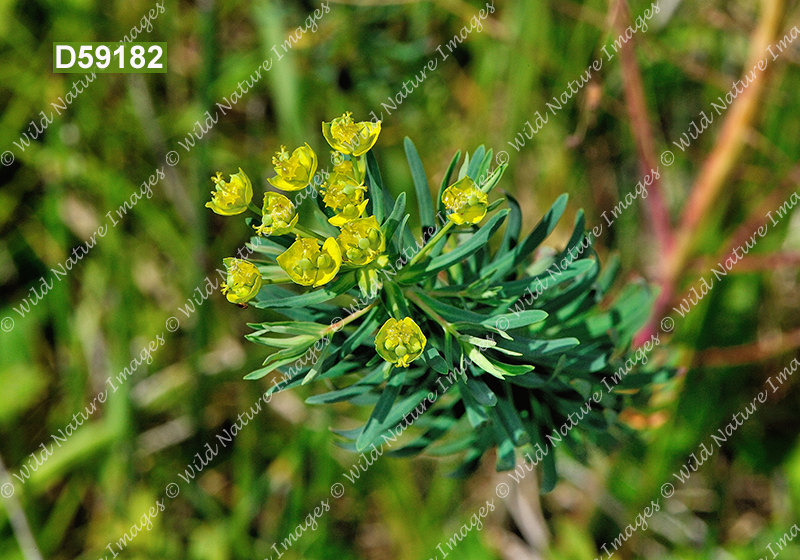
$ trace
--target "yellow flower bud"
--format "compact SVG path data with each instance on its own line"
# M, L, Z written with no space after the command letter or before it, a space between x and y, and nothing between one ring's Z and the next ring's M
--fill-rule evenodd
M441 197L447 212L448 218L457 225L466 224L475 224L481 221L486 215L488 204L488 196L480 190L471 178L464 177L446 189Z
M243 170L240 168L238 173L230 175L230 181L225 183L222 172L217 172L216 177L211 178L215 186L215 190L212 194L212 200L204 205L219 215L229 216L239 214L246 210L253 197L253 192L250 180Z
M227 272L227 277L225 283L221 289L222 292L231 303L242 304L248 301L256 296L260 289L262 284L262 276L256 265L244 259L232 258L222 259Z
M368 264L385 251L385 239L375 215L351 221L341 227L341 232L337 239L341 247L345 260L351 264L362 266Z
M364 154L372 148L376 142L381 130L381 122L363 122L355 123L352 119L352 113L346 112L340 117L335 118L330 122L322 122L322 129L324 137L332 148L344 154L349 154L357 157Z
M291 232L298 220L295 207L287 197L281 194L272 192L265 193L262 211L262 224L255 228L258 235L283 235Z
M410 318L406 317L399 321L392 318L388 319L380 329L376 336L375 343L376 350L383 359L400 367L406 367L421 355L426 345L427 340L418 325Z
M317 155L307 143L296 149L290 156L283 145L272 159L277 176L267 180L270 184L283 191L295 191L303 189L310 183L317 169Z
M324 242L321 248L317 239L299 238L283 253L277 257L277 262L295 283L305 286L321 286L331 281L339 271L342 261L341 250L335 239L331 237Z

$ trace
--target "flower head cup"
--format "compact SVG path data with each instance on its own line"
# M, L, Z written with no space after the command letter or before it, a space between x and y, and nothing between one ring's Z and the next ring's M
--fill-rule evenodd
M361 122L357 123L352 120L352 113L346 112L340 117L335 118L330 122L322 122L322 131L325 138L332 148L344 154L348 154L356 157L362 155L371 149L376 142L381 130L381 122Z
M284 191L295 191L303 189L310 183L316 171L318 163L316 154L307 143L293 151L291 155L287 152L285 146L281 146L281 148L271 160L277 175L267 180L272 186Z
M349 161L336 167L326 183L322 187L323 201L327 207L332 209L336 215L328 220L333 225L339 227L361 216L365 210L368 202L364 197L367 190L363 183L358 183L352 176L352 166ZM350 165L349 173L344 164ZM340 166L345 168L337 170Z
M262 221L261 225L255 228L258 235L283 235L291 232L298 220L295 207L287 197L281 194L272 192L265 193L262 211Z
M211 178L215 186L215 191L212 192L212 200L204 205L219 215L229 216L239 214L246 210L253 197L253 192L251 183L249 178L241 168L238 173L231 174L228 182L224 181L222 172L217 172L216 176Z
M350 221L341 227L341 232L337 239L341 247L344 260L349 263L359 266L368 264L385 251L385 239L375 215Z
M225 284L221 287L222 292L231 303L239 304L243 304L256 296L260 289L262 284L262 277L260 272L254 264L244 259L232 258L224 258L223 262L226 268L227 274Z
M321 248L317 239L299 238L283 253L277 257L277 262L288 275L292 281L300 285L318 287L331 281L339 271L342 261L341 251L335 239L331 237L324 242Z
M410 318L406 317L399 321L393 318L388 319L380 329L376 336L375 343L376 350L383 359L400 367L406 367L421 355L426 345L427 340L418 325Z
M448 218L457 225L468 224L475 224L481 221L486 214L488 205L488 196L480 190L471 178L464 177L446 189L441 197L446 210Z

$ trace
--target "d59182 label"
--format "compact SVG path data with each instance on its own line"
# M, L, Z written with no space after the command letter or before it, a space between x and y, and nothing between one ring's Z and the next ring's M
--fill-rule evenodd
M66 42L62 43L53 43L53 73L166 73L167 42L110 42L106 43L98 42Z

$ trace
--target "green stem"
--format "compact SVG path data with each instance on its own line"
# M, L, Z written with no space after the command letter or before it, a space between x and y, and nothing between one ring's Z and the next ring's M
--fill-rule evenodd
M329 334L330 332L334 332L339 330L345 326L359 317L363 315L373 308L377 303L379 302L375 301L367 306L357 311L346 317L340 321L333 323L328 327L323 330L323 335Z
M351 155L351 161L353 165L353 169L354 177L359 184L363 182L363 178L360 172L359 164L363 156L359 156L355 157Z
M251 202L249 203L248 204L248 209L249 209L257 214L257 215L262 216L262 210L257 207L256 205Z
M445 333L449 333L455 336L457 334L451 323L447 321L438 314L426 304L411 290L407 290L404 294L408 299L412 301L421 309L442 327Z
M317 239L324 242L327 238L318 233L303 226L297 223L294 228L298 232L306 234L306 235Z
M421 259L449 230L453 226L453 222L449 221L446 225L441 228L427 243L411 260L406 266L410 268L413 265Z

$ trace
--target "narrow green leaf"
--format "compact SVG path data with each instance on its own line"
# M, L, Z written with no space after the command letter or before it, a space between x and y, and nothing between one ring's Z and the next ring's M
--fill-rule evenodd
M422 270L417 269L414 272L420 273L423 278L445 269L463 260L480 249L487 243L489 239L500 226L505 217L508 213L508 210L502 210L496 214L466 242L449 252L432 259L426 264ZM416 279L420 276L415 274L411 277ZM405 277L403 282L409 282ZM424 265L420 264L420 268Z
M524 241L508 252L495 260L483 273L484 278L489 278L493 281L497 280L529 256L550 234L556 226L566 207L569 195L561 194L531 233L526 237Z
M403 191L398 197L395 203L392 211L381 227L386 241L390 242L397 228L403 219L405 213L406 195Z
M304 294L294 296L281 299L271 299L259 301L254 305L258 308L274 308L306 306L323 303L345 293L357 285L357 280L354 271L345 274L326 287L322 288L315 288Z
M485 156L485 147L481 144L475 151L470 159L466 174L470 178L477 183L479 179L478 173Z
M390 412L395 401L401 390L405 380L406 372L401 370L390 377L372 413L356 443L356 449L360 452L367 448L380 433L380 429Z
M528 310L505 314L495 315L483 320L481 324L494 326L502 331L525 327L543 321L548 317L548 313L542 310Z
M434 226L434 213L429 184L424 169L422 162L414 145L410 138L405 137L404 142L404 147L415 188L420 214L419 216L423 230Z
M367 174L369 181L369 192L371 212L377 219L381 224L386 214L386 204L384 198L384 194L385 188L381 176L377 161L372 150L366 153L366 162Z
M459 149L452 159L443 177L438 194L437 203L437 211L439 215L444 216L445 209L442 199L444 192L449 185L450 180L454 170L460 158L461 153Z
M508 193L504 191L505 199L509 206L509 216L504 234L499 247L495 255L495 260L508 252L511 248L513 243L516 243L520 234L522 219L521 209L516 199Z

